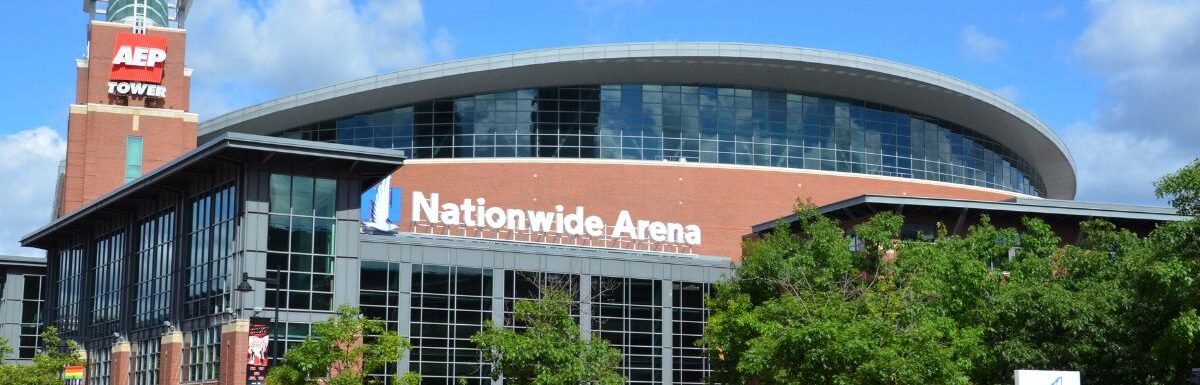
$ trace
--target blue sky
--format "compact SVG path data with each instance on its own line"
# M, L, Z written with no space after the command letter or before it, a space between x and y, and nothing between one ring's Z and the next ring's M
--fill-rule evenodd
M811 47L875 56L943 72L1005 95L1041 118L1068 143L1078 164L1081 200L1163 205L1154 198L1150 182L1200 155L1200 73L1200 3L1193 1L928 1L890 2L849 0L836 2L688 0L441 1L389 0L197 0L189 20L188 65L195 68L192 109L206 119L226 111L302 90L381 72L445 60L549 47L618 42L669 41L730 41ZM0 24L0 42L9 60L0 61L0 81L10 89L0 111L0 156L16 160L0 168L0 177L23 187L0 192L0 217L19 224L0 225L0 253L27 252L13 248L11 240L47 219L56 165L64 148L67 108L74 95L74 60L84 53L87 19L78 1L18 2L6 5L7 15L23 15Z

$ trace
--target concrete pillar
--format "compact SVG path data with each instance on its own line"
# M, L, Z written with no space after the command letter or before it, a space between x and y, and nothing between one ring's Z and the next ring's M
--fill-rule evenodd
M162 335L160 342L159 365L159 385L180 385L182 381L182 375L183 333L178 331L173 331Z
M113 345L111 352L110 374L109 383L115 385L129 384L130 374L131 344L125 340L121 340Z
M88 353L86 349L80 347L75 351L75 355L80 361L84 369L84 375L82 385L88 385L89 372L90 368L88 364Z
M235 319L222 326L221 345L221 354L219 385L246 385L246 369L248 357L248 341L250 325L249 319Z

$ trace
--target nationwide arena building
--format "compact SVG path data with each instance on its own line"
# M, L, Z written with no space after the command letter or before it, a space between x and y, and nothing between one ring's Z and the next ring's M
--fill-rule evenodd
M539 283L566 283L580 302L577 314L585 332L607 339L624 354L621 370L631 383L701 384L709 369L707 352L697 342L706 319L705 296L740 258L743 237L766 230L801 198L853 217L881 204L964 208L944 215L952 219L973 209L1121 218L1143 225L1179 218L1171 213L1120 207L1077 207L1075 167L1061 140L1035 116L990 91L930 70L859 55L793 47L730 43L643 43L547 49L454 61L387 73L283 97L201 121L187 109L191 70L183 65L183 21L188 1L148 1L170 17L107 18L97 11L144 1L84 1L91 14L89 56L79 62L80 89L71 108L68 153L56 203L58 217L21 241L48 251L44 319L86 347L88 384L255 384L266 363L309 334L311 323L327 318L339 304L351 304L411 338L415 348L381 375L417 370L429 384L494 383L469 338L488 320L506 324L515 299L537 297Z

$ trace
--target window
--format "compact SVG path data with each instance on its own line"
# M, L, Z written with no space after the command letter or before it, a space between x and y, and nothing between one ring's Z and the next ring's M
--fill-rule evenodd
M221 330L220 326L192 331L187 349L187 382L214 381L218 379L220 363L220 348Z
M334 272L336 180L297 175L272 174L270 178L270 195L268 229L267 277L278 279L282 298L278 299L280 308L312 310L332 310ZM276 307L275 295L267 295L266 307ZM268 289L275 289L275 284L268 284Z
M592 330L608 341L612 346L621 350L624 355L621 370L629 383L661 383L662 356L659 351L662 344L661 322L662 318L662 281L625 278L603 277L593 277L591 283L595 300L592 305Z
M607 84L526 89L432 100L310 124L281 132L281 136L308 140L401 149L414 158L465 157L520 157L605 158L725 163L828 170L944 181L995 188L1041 196L1045 185L1030 164L995 141L960 125L893 108L854 100L773 90L720 87L711 85Z
M134 349L132 353L132 385L158 385L159 381L159 353L161 345L157 338L148 340L138 341L133 345Z
M231 289L230 270L230 262L235 252L234 243L236 232L236 219L238 212L238 196L235 184L227 184L196 195L190 200L187 243L188 253L184 307L184 318L193 318L221 313L229 306Z
M270 342L268 354L272 360L281 360L285 353L291 348L302 342L312 334L311 324L305 323L279 323L271 325L271 333L273 337Z
M92 385L110 385L109 381L110 377L111 350L107 348L103 349L93 349L88 351L88 368L87 373L88 379L87 384Z
M504 321L507 326L522 328L520 324L514 324L513 316L515 301L519 299L538 299L542 297L541 287L549 287L568 292L572 297L574 304L578 304L580 292L580 276L576 275L538 272L514 271L505 271L504 292ZM572 306L571 313L578 323L579 311L578 306Z
M94 282L92 294L92 315L90 332L94 335L102 335L112 333L118 329L125 282L124 276L125 252L125 233L121 229L99 238L95 243L95 265L92 271Z
M674 282L673 287L672 305L673 335L673 379L675 384L705 384L705 379L711 372L711 367L708 361L705 349L697 343L703 335L704 326L709 315L705 302L710 293L711 288L710 284L683 282Z
M492 269L427 265L414 265L412 276L411 337L413 345L410 370L421 373L424 384L456 385L459 378L470 384L489 383L490 367L482 362L480 352L469 338L482 329L483 321L491 319L492 299Z
M20 338L18 346L18 357L24 359L32 359L41 344L41 319L40 314L43 304L43 285L44 275L23 275L23 289Z
M174 256L175 221L176 217L174 210L170 209L153 215L139 222L137 226L138 237L136 253L138 263L134 267L136 271L136 281L134 305L135 309L133 316L134 328L142 328L158 326L169 319L170 301L172 290L172 278Z
M365 317L385 321L388 331L398 331L400 288L400 264L374 261L362 261L360 267L360 310ZM368 374L383 384L391 384L394 376L398 374L398 369L396 363L385 364L380 372ZM369 344L373 340L369 335L364 342Z
M63 334L72 333L78 330L80 318L80 309L82 298L82 264L83 246L65 248L58 253L59 260L55 285L57 289L57 301L54 312L55 322Z
M143 154L143 137L134 136L127 137L125 161L125 181L129 182L136 179L141 176L142 172Z

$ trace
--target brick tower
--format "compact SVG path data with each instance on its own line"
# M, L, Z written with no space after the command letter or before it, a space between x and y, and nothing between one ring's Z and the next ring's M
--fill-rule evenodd
M186 32L183 27L190 0L83 0L84 9L91 17L88 27L88 45L86 57L77 60L77 85L75 101L70 107L68 126L68 140L65 166L61 167L54 211L55 218L64 215L194 148L196 144L198 117L189 111L191 69L185 67Z

